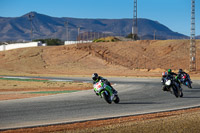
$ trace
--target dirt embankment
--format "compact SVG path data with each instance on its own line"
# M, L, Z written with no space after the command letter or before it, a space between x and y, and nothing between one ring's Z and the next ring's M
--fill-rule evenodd
M159 40L149 41L142 40L144 41L117 42L78 44L66 46L44 47L29 48L12 50L8 51L0 52L0 74L19 74L23 75L30 74L34 74L38 75L42 74L73 75L90 75L94 72L102 73L100 74L104 75L125 76L136 76L155 75L159 76L161 72L170 68L176 70L181 68L187 71L189 68L189 40L165 40L161 41ZM200 48L199 46L200 42L198 39L197 44L197 65L199 71L200 69Z

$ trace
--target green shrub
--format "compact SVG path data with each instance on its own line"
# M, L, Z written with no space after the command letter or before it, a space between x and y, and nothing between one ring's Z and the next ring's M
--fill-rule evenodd
M109 37L101 38L97 39L92 42L115 42L120 40L116 38L111 36L107 36Z
M46 43L48 47L49 46L53 46L64 45L64 42L59 39L37 39L33 41L41 41L42 43Z

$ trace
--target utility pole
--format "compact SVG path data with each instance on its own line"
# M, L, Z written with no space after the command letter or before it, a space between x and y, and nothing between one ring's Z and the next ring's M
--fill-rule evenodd
M78 34L77 37L77 41L81 40L80 39L79 35L80 33L80 26L77 27L78 31L77 29Z
M31 28L30 29L30 37L32 43L33 33L32 35L33 32L32 21L34 17L34 15L31 11L31 13L29 13L28 18L29 19Z
M190 43L190 65L189 67L190 71L196 71L196 49L195 34L195 0L191 0L191 28Z
M154 40L156 40L156 30L154 30Z
M66 39L68 42L69 38L68 27L68 22L67 20L64 24L66 29Z
M134 5L133 12L133 21L132 32L132 36L133 40L138 40L139 39L138 35L138 31L137 18L137 0L134 0L134 2L133 7Z

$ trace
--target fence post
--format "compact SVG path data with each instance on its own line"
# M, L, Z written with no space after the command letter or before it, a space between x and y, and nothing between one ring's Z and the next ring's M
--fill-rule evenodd
M7 50L6 49L6 45L3 45L3 51Z

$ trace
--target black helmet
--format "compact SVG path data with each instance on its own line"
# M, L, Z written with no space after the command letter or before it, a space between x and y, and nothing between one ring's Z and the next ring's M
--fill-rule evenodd
M179 69L179 73L183 72L183 70L181 69Z
M92 79L95 81L97 81L97 80L99 77L97 73L95 73L92 75Z

